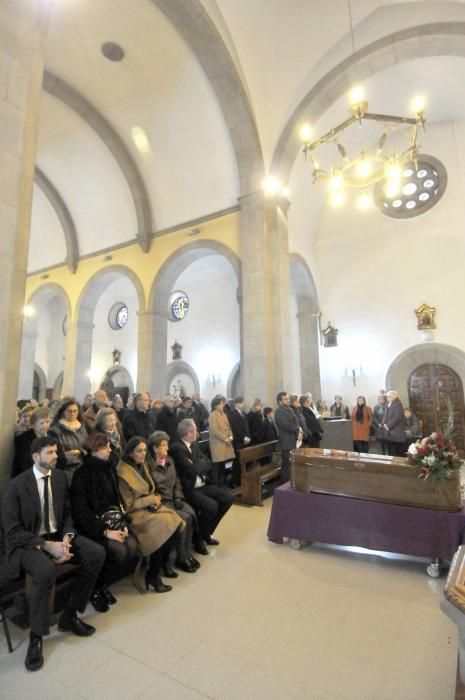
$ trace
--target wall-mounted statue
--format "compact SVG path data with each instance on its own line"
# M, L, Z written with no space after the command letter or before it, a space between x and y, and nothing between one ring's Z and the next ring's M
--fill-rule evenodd
M335 347L338 345L337 338L338 333L338 329L332 326L329 321L327 327L321 331L323 339L324 347Z
M436 308L424 303L416 309L415 308L415 312L417 319L417 329L422 331L427 330L434 330L436 327L435 322L435 318Z
M172 359L174 360L178 360L182 359L182 345L180 344L175 340L174 344L171 346L172 354Z

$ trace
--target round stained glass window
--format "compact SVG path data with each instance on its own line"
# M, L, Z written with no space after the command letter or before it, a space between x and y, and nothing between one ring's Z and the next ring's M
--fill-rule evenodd
M171 310L172 320L179 321L184 319L189 309L189 299L187 295L183 292L178 292L173 295L171 301Z
M129 314L127 305L123 302L116 302L111 308L109 312L108 320L110 327L114 330L120 330L125 327L128 321Z
M416 162L411 162L403 169L402 176L398 191L395 192L395 196L389 196L384 181L378 182L374 189L374 199L379 210L384 214L393 218L409 218L425 212L437 203L445 191L447 183L447 173L445 168L439 160L426 154L420 154Z

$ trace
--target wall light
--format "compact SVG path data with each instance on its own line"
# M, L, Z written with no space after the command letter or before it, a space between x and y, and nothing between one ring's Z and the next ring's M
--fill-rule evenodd
M31 305L27 305L23 307L23 314L24 318L30 318L35 315L35 311L34 307L30 306Z

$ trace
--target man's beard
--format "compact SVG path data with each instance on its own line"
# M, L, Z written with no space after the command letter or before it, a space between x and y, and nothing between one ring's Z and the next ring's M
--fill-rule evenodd
M43 461L39 461L39 466L46 470L53 469L56 467L57 459L55 459L52 463L48 463Z

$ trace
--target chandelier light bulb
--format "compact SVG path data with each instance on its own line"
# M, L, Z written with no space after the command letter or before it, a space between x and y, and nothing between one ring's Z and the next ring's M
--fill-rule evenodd
M402 174L402 170L400 165L395 158L386 164L385 173L386 178L391 182L399 182Z
M370 196L368 192L365 191L358 197L357 202L357 206L359 210L361 210L365 211L370 208L371 204L371 200Z
M411 104L411 108L415 115L421 114L425 111L426 101L425 97L421 95L419 95L414 97Z
M353 106L365 101L365 94L364 90L362 86L354 86L349 94L350 105Z
M290 191L289 187L283 187L281 191L281 196L288 200L290 199Z
M328 186L331 191L338 191L343 188L344 184L343 176L338 171L334 171L330 178L328 182Z
M31 318L35 313L35 308L29 305L27 305L23 307L23 316L26 318Z
M308 124L304 124L300 130L300 136L302 143L306 144L310 142L313 132L313 131L312 127Z
M330 201L331 205L335 208L339 208L340 207L344 204L346 199L345 194L342 190L337 190L332 193L330 197Z
M263 190L267 196L271 197L277 194L280 188L280 184L278 179L273 176L268 176L265 180L263 184Z
M364 153L360 159L356 167L356 171L358 176L362 178L366 178L371 174L372 170L372 165L370 161L366 157Z

